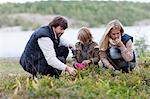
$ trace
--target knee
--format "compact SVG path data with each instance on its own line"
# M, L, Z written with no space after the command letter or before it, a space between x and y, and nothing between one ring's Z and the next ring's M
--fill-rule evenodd
M57 54L59 55L57 56L64 56L66 58L67 57L69 53L69 49L68 48L64 46L60 46Z
M69 51L68 47L62 46L60 46L59 49L63 52L69 53Z

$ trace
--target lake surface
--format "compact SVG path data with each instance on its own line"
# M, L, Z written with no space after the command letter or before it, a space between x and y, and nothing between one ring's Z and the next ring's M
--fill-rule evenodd
M22 52L23 52L24 49L26 44L30 37L33 32L34 31L14 31L10 32L10 31L8 32L0 32L0 57L20 57ZM150 44L150 26L134 26L130 27L124 27L125 31L125 33L127 33L134 37L134 40L136 40L140 38L141 37L145 37L145 40L146 38L148 44ZM77 41L77 33L79 29L67 29L63 35L63 39L64 38L69 42L75 44ZM93 36L95 42L96 41L98 44L102 36L105 31L105 28L90 28L91 31ZM70 53L69 55L71 55Z

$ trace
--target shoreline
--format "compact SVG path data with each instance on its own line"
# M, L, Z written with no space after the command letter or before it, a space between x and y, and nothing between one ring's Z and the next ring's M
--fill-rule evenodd
M19 64L20 57L0 57L0 63L18 63ZM67 59L68 63L71 59L71 56L68 56Z
M10 32L23 31L33 31L35 30L29 29L30 30L25 30L21 29L24 27L20 26L7 26L5 27L1 27L0 29L0 33L5 32ZM133 25L129 26L123 26L126 27L145 27L150 26L150 19L142 19L144 20L136 21ZM91 28L105 28L105 27L104 23L103 25L96 27L88 27ZM81 27L75 27L69 26L68 29L77 29ZM68 19L70 24L74 22L74 20L72 19ZM39 27L45 25L47 25L46 22L48 21L46 21L42 24L44 25L40 25ZM87 23L86 25L88 26Z
M0 63L18 63L19 65L19 61L20 57L0 57Z

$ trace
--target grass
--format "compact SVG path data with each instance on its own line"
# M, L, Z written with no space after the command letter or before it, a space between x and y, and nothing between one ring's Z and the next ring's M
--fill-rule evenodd
M38 77L34 79L28 74L24 71L18 63L19 62L2 62L1 60L0 65L1 78L0 83L0 98L11 98L15 99L26 98L53 98L64 98L62 99L70 98L74 98L72 99L79 98L83 98L90 99L92 98L105 99L149 99L150 97L150 83L145 79L150 79L150 68L146 65L147 66L142 65L138 65L132 72L115 75L112 71L108 70L102 73L102 71L101 67L95 66L90 66L88 69L80 71L78 69L77 74L77 75L73 77L64 72L61 75L59 79L47 76ZM13 75L9 75L10 73L15 74Z
M25 73L21 66L20 65L18 59L14 58L16 59L12 59L8 58L10 59L2 58L4 59L0 59L0 73L1 75L4 74L2 75L7 74L14 74L21 73Z

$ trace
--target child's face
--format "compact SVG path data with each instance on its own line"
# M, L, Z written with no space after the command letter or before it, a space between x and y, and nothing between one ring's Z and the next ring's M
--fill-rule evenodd
M89 42L89 40L84 41L80 40L81 43L84 44L88 44Z
M116 29L112 29L109 34L110 38L113 40L119 39L121 37L121 33L120 30Z

